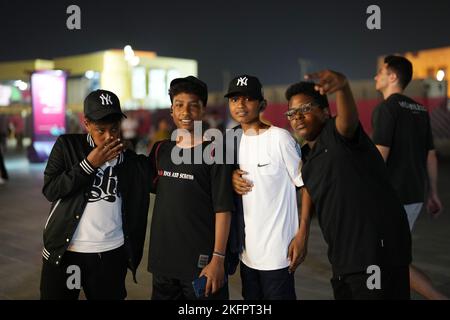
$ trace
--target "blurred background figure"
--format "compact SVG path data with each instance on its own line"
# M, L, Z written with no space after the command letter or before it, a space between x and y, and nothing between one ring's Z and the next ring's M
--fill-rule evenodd
M205 140L214 140L214 133L213 133L207 130L211 129L215 129L219 130L222 134L225 132L225 121L224 116L220 111L218 108L209 108L211 109L207 109L204 115L203 122L203 128L201 128L205 131L203 132Z
M4 184L9 179L8 175L4 161L3 155L2 148L0 148L0 184Z
M132 149L134 151L139 138L138 135L139 122L135 115L132 113L128 113L127 118L123 119L121 126L122 133L122 137L124 140L128 148Z
M164 118L160 118L157 123L157 129L151 134L149 143L148 148L148 153L149 153L155 143L162 140L170 139L171 135L171 127L167 119Z
M4 184L8 180L8 176L4 162L3 154L1 148L0 149L0 184Z
M204 121L208 129L212 128L220 130L222 133L225 129L225 116L221 114L217 108L213 108L215 109L206 110L208 111L205 114Z
M79 134L84 132L84 128L81 125L80 120L77 114L73 113L69 113L66 115L67 131L65 132L72 134Z
M2 152L6 152L7 141L8 133L8 120L6 116L7 115L0 115L0 149Z
M21 115L20 114L10 115L9 121L10 137L16 140L16 150L18 151L22 151L23 149L24 127L24 121Z
M8 179L8 175L6 169L3 156L3 152L6 152L6 143L8 132L8 127L7 120L5 115L0 115L0 184L4 184Z

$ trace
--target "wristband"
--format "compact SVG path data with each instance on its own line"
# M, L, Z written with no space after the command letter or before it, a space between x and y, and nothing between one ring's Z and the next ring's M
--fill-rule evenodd
M225 255L219 252L215 251L213 252L213 256L216 256L221 258L225 258Z

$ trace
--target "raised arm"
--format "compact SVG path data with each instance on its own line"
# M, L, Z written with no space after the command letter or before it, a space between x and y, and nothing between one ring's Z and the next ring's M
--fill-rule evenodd
M314 73L305 75L305 79L317 79L317 83L315 89L321 93L322 95L336 93L337 114L336 117L336 128L340 135L348 138L352 138L358 126L359 121L357 109L347 78L343 74L329 70L325 70Z
M65 197L85 186L91 184L95 176L96 168L100 166L105 162L114 158L119 154L123 147L120 141L105 141L90 152L88 156L80 162L69 168L65 166L63 149L68 147L64 143L63 138L59 136L52 150L46 167L44 173L44 185L42 190L45 197L52 202ZM108 142L110 142L108 149L106 146Z

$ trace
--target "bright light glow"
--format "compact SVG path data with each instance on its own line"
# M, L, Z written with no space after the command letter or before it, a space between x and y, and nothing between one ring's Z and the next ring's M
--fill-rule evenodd
M95 73L93 70L89 70L85 72L85 77L88 79L92 79L94 77Z
M28 88L28 84L25 82L21 80L18 80L14 82L14 85L22 91L26 90Z
M132 67L133 65L133 67L138 65L140 61L140 58L137 56L133 56L130 60L129 62Z
M171 87L170 86L170 82L176 78L182 77L179 71L175 69L171 69L167 71L166 84L167 88Z
M169 97L167 93L166 80L166 71L163 69L150 69L149 72L149 90L150 108L159 108L166 107L170 106L170 102Z
M126 45L124 48L124 53L127 54L132 53L133 51L132 47L130 45Z
M439 81L443 81L444 77L445 79L445 74L444 70L441 69L437 71L436 78Z
M1 85L0 83L0 106L9 106L11 101L12 90L12 86L6 85Z
M130 45L126 45L124 48L124 50L125 60L129 61L130 60L134 57L134 52L131 46Z
M146 93L146 68L142 66L139 66L132 69L132 97L135 99L142 99L146 98L147 94Z

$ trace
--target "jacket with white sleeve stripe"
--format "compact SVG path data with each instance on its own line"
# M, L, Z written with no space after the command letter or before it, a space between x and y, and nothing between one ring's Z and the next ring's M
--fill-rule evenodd
M51 152L44 173L44 185L42 190L45 197L52 203L49 215L45 224L43 238L44 242L43 257L49 263L59 265L77 227L88 201L90 189L94 182L97 170L88 162L87 157L95 146L92 137L88 134L65 134L58 138ZM143 251L146 230L150 187L154 176L149 157L138 155L131 151L127 150L119 155L117 167L118 181L117 190L122 198L122 222L124 237L124 244L128 259L128 266L132 272L135 281L136 270L141 260Z

